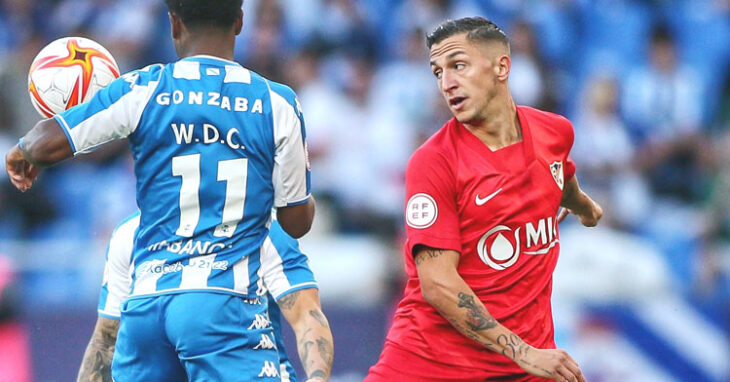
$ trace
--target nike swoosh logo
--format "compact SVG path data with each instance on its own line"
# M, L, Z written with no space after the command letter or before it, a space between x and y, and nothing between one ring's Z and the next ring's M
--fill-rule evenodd
M498 194L498 193L502 191L502 188L499 189L493 193L481 199L477 193L475 200L477 206L481 206Z

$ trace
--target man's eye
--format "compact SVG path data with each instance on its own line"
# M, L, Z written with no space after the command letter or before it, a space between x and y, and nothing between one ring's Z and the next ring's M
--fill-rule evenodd
M442 72L440 71L435 71L437 72L433 72L433 75L438 79L442 78L441 77Z
M457 63L456 65L455 63L455 69L459 70L465 68L465 64L461 63Z

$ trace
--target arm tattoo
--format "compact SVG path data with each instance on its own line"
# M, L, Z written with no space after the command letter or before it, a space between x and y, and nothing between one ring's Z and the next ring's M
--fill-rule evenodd
M518 336L513 333L508 336L503 334L498 336L497 343L503 347L501 354L515 361L522 366L525 365L534 368L538 368L549 375L553 375L551 371L540 367L530 362L525 359L530 350L531 347Z
M317 344L318 351L321 357L327 365L331 365L334 357L333 352L333 347L330 341L324 338L325 337L321 337L316 340Z
M308 378L319 377L327 379L328 373L324 370L331 369L334 354L333 346L330 340L321 337L313 341L307 339L307 335L313 330L309 329L302 335L302 339L298 341L298 350L300 359L305 372ZM313 354L312 350L316 344L317 352ZM317 353L321 359L321 361L316 359Z
M93 335L85 352L81 367L77 379L78 382L111 382L111 366L119 325L119 320L104 319L96 328Z
M292 309L295 304L300 292L301 291L295 291L289 294L288 294L277 301L277 303L281 309L288 310Z
M474 300L474 296L461 292L458 293L459 300L458 307L467 309L467 319L466 324L474 331L478 331L492 329L498 325L497 321L482 307L477 305Z
M321 311L321 310L317 309L315 310L310 310L309 313L313 318L317 320L320 325L326 328L330 327L329 326L326 318Z
M308 369L309 365L310 348L314 345L314 341L307 341L303 342L300 342L298 348L300 359L305 370Z
M308 376L309 379L317 377L321 378L325 380L328 378L326 373L322 370L320 369L318 369L314 371L309 375Z
M424 251L422 251L417 254L415 260L416 265L420 265L421 264L425 261L431 259L433 259L439 257L444 254L444 250L438 249L427 249Z

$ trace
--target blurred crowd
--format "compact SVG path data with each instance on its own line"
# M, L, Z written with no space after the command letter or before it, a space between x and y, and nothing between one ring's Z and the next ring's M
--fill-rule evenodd
M401 237L405 166L411 153L450 117L429 68L424 35L445 19L482 14L495 22L508 33L512 48L511 90L516 102L563 114L573 121L576 137L572 155L577 164L580 183L605 207L605 226L646 239L662 250L679 290L714 309L727 309L730 293L730 74L730 0L244 0L244 31L237 41L237 60L249 69L295 88L304 110L313 172L313 187L332 233L369 233L397 246ZM39 119L27 97L27 70L34 55L49 41L72 34L90 37L110 49L124 72L152 63L175 61L164 2L145 0L0 0L0 151L4 152ZM38 186L25 195L13 190L6 178L0 179L0 236L3 240L106 239L111 229L134 208L134 177L124 144L108 147L43 174Z

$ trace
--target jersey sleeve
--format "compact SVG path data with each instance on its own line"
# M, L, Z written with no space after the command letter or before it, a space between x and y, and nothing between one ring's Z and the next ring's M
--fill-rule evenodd
M135 235L139 224L139 212L124 220L114 231L108 244L107 251L103 282L98 305L98 315L108 318L115 319L120 319L120 305L131 293L132 278L131 276L132 268L131 261Z
M109 141L126 137L135 130L144 110L158 83L162 65L156 65L128 73L114 81L106 87L98 91L89 101L58 114L54 117L62 128L68 139L74 154L88 152Z
M416 151L409 162L406 173L406 201L405 214L407 241L407 250L412 257L414 247L418 245L461 252L461 240L457 206L456 177L446 157L434 150L422 148Z
M302 111L295 94L291 89L281 84L270 83L275 145L275 160L273 178L275 192L274 207L280 207L293 206L307 202L311 192L310 169L306 144L306 133Z
M287 235L275 220L271 225L269 236L262 247L261 258L262 277L266 288L276 301L288 294L301 289L317 288L317 284L309 265L308 257L299 249L298 241Z
M565 121L567 126L566 129L566 156L564 162L565 163L564 170L564 182L572 179L576 172L576 165L570 155L574 142L575 137L574 130L572 123L566 118Z
M575 163L571 157L569 156L568 155L565 161L564 176L565 181L569 180L575 175L576 171L576 167Z

